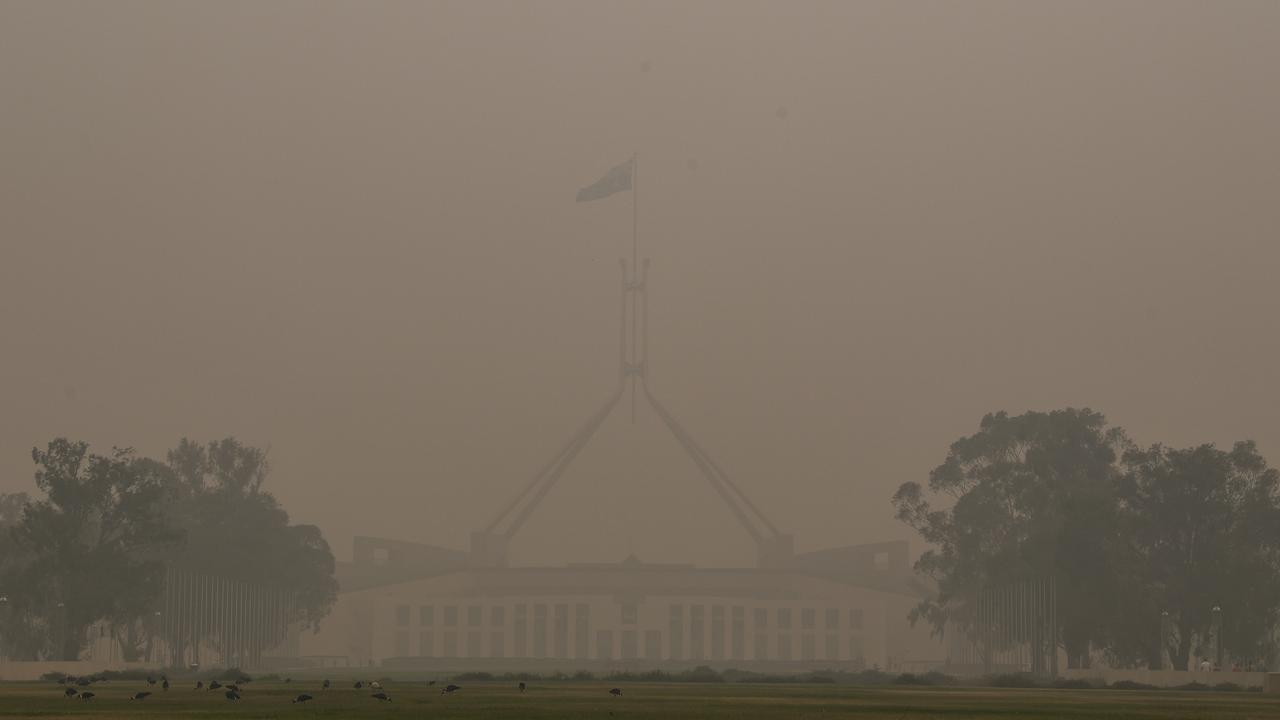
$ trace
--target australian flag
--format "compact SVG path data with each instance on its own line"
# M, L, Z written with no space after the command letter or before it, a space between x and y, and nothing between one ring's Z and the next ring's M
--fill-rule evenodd
M635 158L633 157L609 170L604 176L592 184L579 190L576 197L577 202L591 201L604 198L621 191L631 190Z

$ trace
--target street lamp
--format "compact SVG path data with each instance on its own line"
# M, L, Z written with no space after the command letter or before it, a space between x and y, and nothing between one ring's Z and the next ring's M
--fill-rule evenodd
M0 595L0 659L7 659L8 648L7 645L7 635L9 611L10 606L7 595Z
M1165 657L1170 648L1171 622L1168 610L1161 613L1160 630L1160 642L1157 660L1161 669L1164 669L1166 664Z
M56 638L58 645L55 655L60 660L66 660L71 658L65 658L65 652L67 643L66 638L67 631L66 624L66 607L64 602L58 602L55 606L57 610L57 627Z
M1223 661L1224 651L1222 640L1222 611L1220 606L1215 605L1212 609L1212 626L1214 642L1215 669L1219 670L1223 669Z

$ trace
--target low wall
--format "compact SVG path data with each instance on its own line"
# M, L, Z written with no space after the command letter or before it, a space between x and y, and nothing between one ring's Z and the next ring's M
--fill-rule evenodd
M46 673L54 672L76 676L92 674L108 670L117 671L154 668L156 666L141 663L94 661L17 661L0 660L0 681L28 681L37 680Z
M1269 673L1261 672L1221 671L1191 671L1136 669L1101 669L1069 669L1059 671L1062 677L1068 679L1081 679L1097 683L1109 684L1121 681L1131 681L1159 687L1173 687L1188 684L1193 682L1211 686L1223 683L1233 683L1242 687L1263 687Z

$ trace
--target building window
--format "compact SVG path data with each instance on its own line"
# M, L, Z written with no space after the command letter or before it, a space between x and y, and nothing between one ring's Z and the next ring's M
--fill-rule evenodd
M863 628L863 610L860 608L855 608L850 611L850 628L855 630Z
M670 659L677 660L684 658L684 605L670 605L669 610L669 633L668 638Z
M754 611L754 629L761 630L768 628L768 610L765 608L756 608Z
M792 640L790 634L780 634L778 637L778 660L788 661L792 659Z
M740 660L745 659L745 649L744 645L745 639L745 611L743 607L739 606L734 606L732 610L731 651L731 657L736 660Z
M575 604L574 612L575 620L574 642L576 658L585 659L589 656L590 606L584 603Z
M478 627L482 625L483 611L482 606L472 605L468 607L468 627Z
M690 608L690 654L692 659L699 660L704 659L704 607L701 605L692 605Z
M468 657L483 657L482 638L482 633L478 630L470 630L467 635L467 651Z
M396 657L406 657L410 655L410 637L408 632L397 632L395 639L395 653Z
M755 660L767 660L769 656L767 637L766 633L755 633L754 638L753 652Z
M656 661L661 658L661 632L658 630L647 630L645 633L645 659Z
M491 647L490 656L494 658L501 658L505 657L504 650L504 634L501 632L493 632L491 635Z
M815 629L816 619L816 613L814 608L803 608L801 616L801 624L803 630L811 630Z
M396 622L397 626L406 626L410 625L410 606L406 605L400 605L396 607Z
M839 613L838 609L830 608L825 610L825 629L830 630L837 630L839 626Z
M513 647L514 657L528 657L527 652L527 605L518 603L515 607L514 620L514 628Z
M457 633L452 631L444 632L444 657L451 658L457 657L458 650Z
M448 605L444 607L444 625L447 627L456 627L458 624L458 607L454 605Z
M637 645L637 631L633 629L628 629L621 632L621 657L628 660L637 658L638 654Z
M806 661L816 660L815 637L811 634L804 634L801 638L801 658Z
M491 619L490 623L492 627L503 627L505 623L505 606L492 606L490 612Z
M547 606L544 604L534 604L533 641L533 653L534 657L542 658L546 656L547 616Z
M561 603L554 606L554 657L561 658L568 658L569 616L569 605Z
M434 625L434 606L424 605L419 608L420 624L426 626L430 626Z
M864 661L864 654L863 641L862 637L856 635L850 637L850 659L856 661Z
M825 639L825 660L839 660L838 638L837 634L828 634Z
M725 646L725 606L713 605L711 615L711 655L713 659L719 660L724 658Z
M597 630L596 655L598 659L612 659L613 645L612 632L608 630Z
M637 623L638 611L636 603L623 603L621 606L621 624L626 625L633 625Z
M790 608L780 608L777 612L777 627L781 630L790 630L792 626L792 614Z
M426 657L434 657L434 640L432 631L421 631L419 634L419 656Z

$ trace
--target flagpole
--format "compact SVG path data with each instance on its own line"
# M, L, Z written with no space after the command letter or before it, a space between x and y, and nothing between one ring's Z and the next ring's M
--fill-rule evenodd
M633 287L638 282L639 276L638 253L638 153L633 151L632 170L633 224L633 262L631 268ZM633 291L631 300L632 304L631 343L633 365L636 360L636 349L637 299ZM632 374L630 378L631 386L631 422L635 425L636 417L636 375Z
M633 262L632 267L634 273L638 268L638 158L638 153L633 153L632 180L633 214Z

